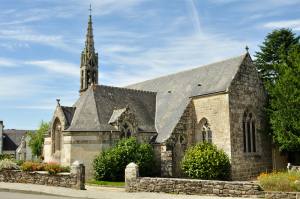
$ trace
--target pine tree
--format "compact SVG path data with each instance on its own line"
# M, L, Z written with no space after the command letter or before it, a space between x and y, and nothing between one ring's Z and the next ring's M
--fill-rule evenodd
M299 41L300 37L295 35L291 29L284 29L275 30L267 35L264 42L260 47L261 52L256 52L256 58L255 63L258 70L263 80L268 83L275 84L276 78L280 75L280 71L277 67L282 61L286 60L289 52L295 45L299 45Z
M284 62L275 65L280 74L277 79L275 84L273 86L269 86L268 89L270 96L270 120L275 142L280 146L280 150L290 151L291 152L300 151L300 48L296 47L290 51Z

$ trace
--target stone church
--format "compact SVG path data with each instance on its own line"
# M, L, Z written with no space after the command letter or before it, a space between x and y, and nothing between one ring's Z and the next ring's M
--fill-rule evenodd
M49 131L45 138L44 149L44 157L46 162L55 161L65 165L69 165L76 160L80 160L85 164L87 173L90 178L93 172L92 163L95 156L114 145L117 141L124 137L135 136L141 142L151 143L154 147L157 163L157 170L161 176L176 177L181 177L180 162L187 148L199 142L205 141L214 143L219 148L224 150L228 155L232 164L231 173L233 180L245 180L256 176L261 172L272 169L272 144L271 139L264 130L265 126L265 119L264 106L266 102L266 94L261 80L248 52L239 56L189 70L149 80L124 87L115 87L98 84L98 53L95 51L92 26L92 19L90 14L88 24L85 47L81 54L79 99L70 107L61 105L58 99Z

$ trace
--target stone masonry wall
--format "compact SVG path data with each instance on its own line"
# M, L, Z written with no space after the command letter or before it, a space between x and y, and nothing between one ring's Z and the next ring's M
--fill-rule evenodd
M206 195L210 195L232 197L253 197L262 196L263 192L261 191L260 186L254 183L246 182L239 182L217 181L198 180L190 179L163 178L154 178L144 177L142 178L137 178L136 181L131 181L129 185L126 185L126 191L131 192L159 192L172 193L183 194Z
M266 102L266 95L262 83L249 55L247 57L242 64L229 89L230 124L231 132L231 152L232 178L235 180L245 180L256 177L261 172L272 169L272 156L271 139L264 130L266 118L265 117L264 106ZM243 144L243 115L246 110L254 114L256 130L256 152L249 153L244 151Z
M300 193L298 192L265 192L265 198L268 199L299 199L300 197Z
M53 175L49 175L48 173L44 172L25 172L18 170L5 170L0 172L0 181L2 182L17 183L26 183L44 185L62 187L72 188L75 189L84 189L84 180L82 183L82 180L79 175L75 174L68 173L64 173Z

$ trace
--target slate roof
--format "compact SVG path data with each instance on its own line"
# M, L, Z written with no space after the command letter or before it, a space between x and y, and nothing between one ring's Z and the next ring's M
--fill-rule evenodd
M22 138L26 133L27 132L31 130L24 130L8 129L4 129L3 136L4 136L3 143L3 151L15 151L20 144Z
M144 90L155 92L157 92L156 99L156 107L155 124L158 135L156 142L162 142L168 139L190 101L191 97L219 92L226 91L230 85L234 77L243 61L249 54L245 54L240 56L229 59L189 70L153 79L127 86L126 88Z
M76 107L73 107L61 106L63 112L65 116L67 123L68 127L70 125L73 118L74 112L75 114Z
M136 116L138 127L140 131L149 132L156 132L154 121L155 121L156 93L152 92L144 91L100 85L92 85L88 90L83 93L73 107L74 112L72 121L69 128L65 131L114 131L116 130L113 126L108 123L114 111L118 109L124 109L127 105L130 109Z

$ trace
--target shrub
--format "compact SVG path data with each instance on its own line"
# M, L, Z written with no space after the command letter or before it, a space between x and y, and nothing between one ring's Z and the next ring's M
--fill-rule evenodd
M26 161L22 160L15 160L15 163L19 166L20 166Z
M56 174L62 172L61 166L59 164L55 163L50 163L45 166L45 171L48 171L50 175L51 174Z
M4 159L0 161L0 171L5 170L10 170L19 169L19 166L12 160L8 159Z
M45 165L46 165L45 163L31 162L27 161L29 162L24 162L21 166L21 170L24 171L44 171L45 169Z
M148 176L152 175L154 164L154 152L150 144L138 144L136 139L133 137L129 138L120 140L116 145L116 146L106 151L101 153L94 159L93 164L94 169L95 173L95 180L108 180L117 181L124 180L124 171L126 167L130 162L134 162L138 164L140 169L140 174L143 176Z
M21 167L21 170L24 171L48 171L50 175L51 174L54 174L62 172L70 172L70 167L68 166L62 166L57 163L47 163L29 162L24 162Z
M14 159L12 155L8 154L0 154L0 160L9 159Z
M258 179L260 184L265 191L281 191L285 192L300 191L300 172L292 171L294 172L277 172L275 171L271 173L263 173L258 176Z
M230 162L228 157L223 150L218 150L216 146L209 143L205 142L189 148L186 152L183 158L181 163L181 167L184 173L189 177L194 178L212 180L214 179L225 180L229 179L230 175Z

